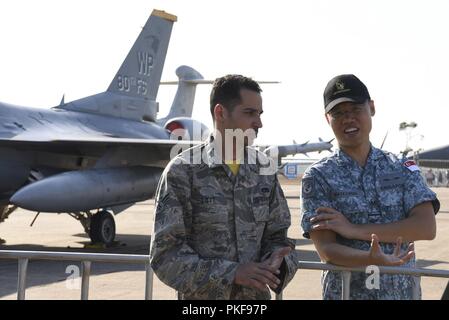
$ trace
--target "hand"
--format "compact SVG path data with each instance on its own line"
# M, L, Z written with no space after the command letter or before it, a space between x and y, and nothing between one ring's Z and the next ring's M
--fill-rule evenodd
M333 231L343 237L349 239L354 239L355 228L354 224L350 223L344 215L338 211L332 208L324 207L320 207L315 211L319 214L310 220L313 224L311 229L312 231L319 230L329 230Z
M263 291L268 291L267 285L272 288L276 288L281 281L274 275L280 272L276 269L278 268L273 267L268 263L261 263L250 262L239 265L236 272L234 283L240 285L247 287L254 288Z
M374 265L395 266L401 265L409 261L413 258L414 254L414 244L410 243L407 250L403 254L401 251L402 238L400 237L397 238L396 246L393 254L387 254L383 253L379 244L379 240L376 234L372 234L372 238L371 247L369 252L370 258Z
M278 272L276 273L279 273L279 269L283 261L284 257L288 255L291 251L292 249L289 247L283 247L277 249L273 252L272 253L269 258L263 261L262 263L265 264L270 267L275 268Z
M277 274L281 273L279 269L283 261L285 256L286 256L290 253L292 249L289 247L284 247L276 249L274 252L271 253L270 257L262 262L262 264L264 264L268 266L269 267L276 269L276 274ZM274 287L270 285L268 286L273 290L275 290L277 286Z

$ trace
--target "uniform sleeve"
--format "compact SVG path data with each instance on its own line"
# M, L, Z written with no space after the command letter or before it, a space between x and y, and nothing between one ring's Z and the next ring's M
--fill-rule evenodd
M440 208L440 203L435 193L429 188L418 170L412 172L408 169L404 168L406 176L407 176L405 184L404 193L404 210L408 216L409 212L417 205L431 200L436 215Z
M279 248L286 247L291 247L292 249L291 253L285 257L280 269L281 273L278 277L281 281L281 283L278 287L275 292L280 293L287 284L291 281L295 274L297 269L298 261L297 253L295 251L295 242L286 236L291 223L291 218L289 208L283 192L276 175L274 177L274 185L270 197L270 203L269 207L270 213L270 217L263 235L262 242L262 261L269 257L273 251Z
M333 207L330 188L315 170L311 169L311 170L306 171L302 179L302 185L300 205L301 211L301 226L303 230L303 235L305 238L310 239L310 232L312 225L310 219L317 215L315 210L320 207Z
M188 173L187 165L171 165L166 168L159 183L156 199L154 229L150 257L151 267L162 282L188 296L197 295L206 296L210 299L229 299L232 290L235 274L238 264L234 262L222 259L202 259L189 244L189 213L190 180Z

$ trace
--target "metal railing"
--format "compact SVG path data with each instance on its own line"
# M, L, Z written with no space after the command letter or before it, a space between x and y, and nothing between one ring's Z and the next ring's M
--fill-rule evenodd
M17 300L25 300L27 269L29 260L75 261L80 261L82 265L81 274L81 300L87 300L89 292L89 283L91 267L91 262L122 263L128 263L145 264L146 279L145 280L145 300L151 300L153 296L153 271L150 265L149 255L111 254L82 253L68 252L20 251L0 250L0 259L13 259L18 260L18 273ZM323 270L338 271L342 273L342 300L349 300L350 294L350 286L351 272L366 272L366 267L344 267L318 262L298 261L298 270L304 269L309 270ZM419 285L421 277L434 277L449 278L449 270L443 270L418 268L378 266L379 272L386 274L402 274L412 276L416 278L415 285L413 289L413 299L419 299ZM276 295L276 300L282 300L282 293Z
M81 300L88 300L89 288L89 282L92 262L121 263L128 263L145 264L145 271L146 275L145 284L145 300L151 300L153 292L153 272L150 266L149 255L113 254L80 253L70 252L18 251L6 250L0 250L0 259L13 259L18 260L18 275L17 300L25 300L27 269L29 260L42 260L65 261L80 261L82 265L81 272Z
M420 293L420 283L421 277L434 277L449 278L449 271L447 270L430 269L420 268L398 267L377 266L381 274L400 274L409 275L415 277L413 292L413 299L419 299ZM302 269L315 270L319 270L323 271L327 270L334 271L340 271L342 274L342 300L349 300L350 296L350 286L351 272L366 272L366 267L343 267L319 262L299 261L298 266L298 271Z

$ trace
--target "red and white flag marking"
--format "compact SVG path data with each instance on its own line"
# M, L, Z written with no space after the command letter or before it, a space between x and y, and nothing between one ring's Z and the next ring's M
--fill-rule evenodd
M405 162L404 165L406 168L413 172L416 171L420 171L420 170L416 163L412 160L409 160Z

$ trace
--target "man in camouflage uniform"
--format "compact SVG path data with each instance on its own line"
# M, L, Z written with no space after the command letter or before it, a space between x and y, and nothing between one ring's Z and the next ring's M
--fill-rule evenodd
M182 153L170 162L162 175L157 192L154 230L151 251L151 265L158 277L165 283L178 291L182 299L270 299L269 287L276 292L280 292L294 276L298 264L293 242L287 238L287 231L290 225L289 209L274 170L267 172L268 158L250 147L252 140L251 136L245 138L241 153L233 140L232 157L228 157L221 139L227 129L253 130L255 135L261 126L262 101L258 84L251 79L236 75L229 75L216 80L211 95L211 111L214 121L215 131L206 142Z
M310 167L303 176L301 201L302 225L305 237L311 238L322 260L329 263L345 266L357 266L380 265L393 266L402 265L415 267L413 241L434 239L436 232L435 214L439 211L439 203L434 192L429 189L420 174L419 169L413 161L400 161L393 155L372 146L369 139L372 124L371 119L375 112L374 104L365 85L355 75L341 75L331 79L324 92L326 118L339 142L339 148L330 156L319 161ZM350 299L411 299L415 279L411 276L380 274L379 288L369 289L366 283L369 273L351 272ZM342 299L341 272L325 271L322 278L323 292L323 299Z

